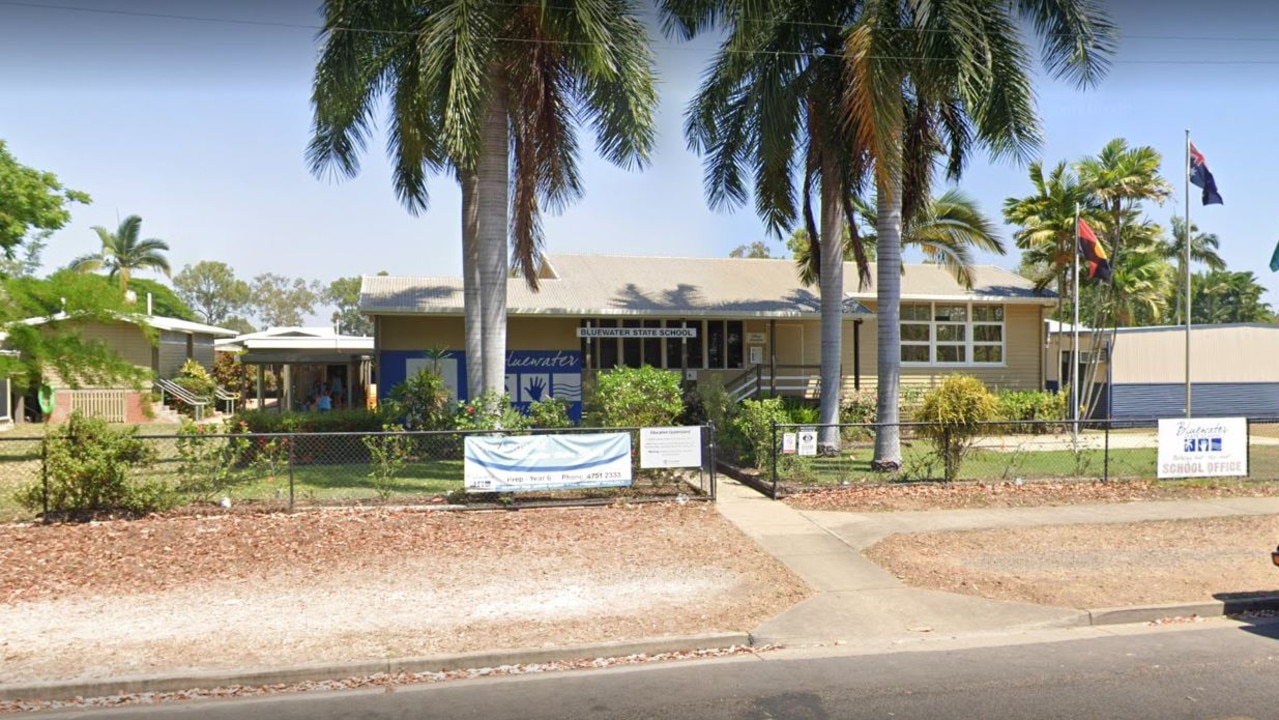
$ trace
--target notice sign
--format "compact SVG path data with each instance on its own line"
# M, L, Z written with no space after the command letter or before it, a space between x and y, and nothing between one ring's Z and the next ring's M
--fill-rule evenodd
M783 433L782 440L782 454L796 454L797 437L796 433Z
M1208 419L1160 419L1158 427L1157 478L1246 476L1248 452L1247 418L1212 418Z
M467 436L464 441L464 486L467 491L510 492L628 486L632 483L631 460L631 437L628 432L615 433L516 436L512 437Z
M702 467L701 438L702 429L699 425L688 427L664 427L644 428L640 429L640 468L669 468Z
M803 456L817 456L817 433L815 429L807 428L801 428L798 434L798 455Z

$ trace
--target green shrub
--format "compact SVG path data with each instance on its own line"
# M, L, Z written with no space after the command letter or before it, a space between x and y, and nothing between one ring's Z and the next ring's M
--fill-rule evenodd
M212 375L197 361L193 359L187 359L181 367L178 376L173 378L173 382L197 397L212 400L215 396L217 385ZM175 398L174 401L177 409L180 413L190 416L194 415L194 407L186 404Z
M572 427L574 423L569 416L569 405L564 399L551 397L544 400L530 402L528 413L528 420L533 428L552 429Z
M212 501L226 494L232 488L251 479L248 465L253 445L247 436L248 426L246 422L226 420L220 425L200 424L184 419L176 443L179 479L177 490L195 501Z
M798 398L787 397L782 399L789 423L800 425L814 425L820 422L820 407Z
M1039 391L1003 391L997 394L998 403L997 418L1009 422L1001 427L1006 432L1033 433L1043 433L1052 431L1053 426L1043 424L1044 421L1065 421L1068 409L1068 399L1066 393Z
M673 425L684 409L679 373L646 366L638 369L620 368L600 374L592 393L588 424L604 427L656 427Z
M171 508L176 500L171 488L159 480L141 481L129 479L130 470L151 466L158 458L155 449L137 437L137 427L115 429L103 419L86 417L76 412L71 415L66 423L49 432L44 439L45 462L47 470L47 493L44 482L38 481L21 489L16 496L17 501L28 510L39 511L47 505L49 513L71 519L87 519L98 515L121 512L137 515Z
M781 433L776 433L776 445L774 441L774 424L788 424L790 418L782 400L778 398L767 398L759 400L746 400L742 402L739 412L733 422L735 430L742 439L743 449L740 459L743 464L760 468L767 466L772 460L773 454L778 451L781 440Z
M516 431L526 430L530 424L530 419L512 406L508 395L504 393L484 393L478 397L457 403L449 425L459 430L493 430Z
M382 415L361 408L323 412L287 412L281 413L271 410L238 412L233 419L236 423L244 422L251 433L290 433L295 432L318 433L351 432L370 432L380 430L385 421Z
M995 418L999 402L979 379L965 375L950 375L936 388L924 395L920 408L915 414L915 420L927 424L919 428L919 432L932 442L943 462L945 481L950 482L957 478L962 460L973 440L984 431L981 425Z
M450 394L440 374L426 367L393 388L384 404L386 415L410 430L436 430L449 429L453 426L454 407Z
M384 500L388 499L393 492L395 479L402 471L410 454L410 444L401 426L387 424L383 426L384 434L367 435L362 437L362 441L369 453L370 463L370 470L368 474L379 497Z
M872 390L857 390L846 396L840 409L840 422L846 424L871 424L876 421L877 413L877 393Z

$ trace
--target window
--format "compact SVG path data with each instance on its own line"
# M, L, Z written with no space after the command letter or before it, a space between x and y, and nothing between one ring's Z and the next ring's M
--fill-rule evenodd
M1004 363L1004 307L1000 305L975 305L951 303L904 303L901 307L901 361L906 364L923 365L975 365Z
M642 341L642 364L657 368L663 367L662 363L663 357L662 338L647 338ZM642 323L644 328L659 329L663 326L661 320L646 320Z
M973 363L1004 363L1003 347L1004 337L1004 307L999 305L973 305Z
M633 337L621 339L622 347L622 358L621 365L626 367L635 368L640 367L642 358L642 339ZM642 323L638 320L626 320L622 321L622 328L640 328Z
M639 319L593 319L579 321L579 327L610 328L641 328L653 330L663 328L688 328L696 331L696 336L689 338L583 338L581 344L585 366L595 369L606 370L621 366L638 368L643 365L674 370L686 369L745 369L745 322L738 320L717 320L711 321Z
M611 369L615 367L619 364L618 340L614 338L600 338L598 341L598 364L595 366L601 369ZM598 327L605 328L615 328L619 326L616 320L600 320L597 324Z

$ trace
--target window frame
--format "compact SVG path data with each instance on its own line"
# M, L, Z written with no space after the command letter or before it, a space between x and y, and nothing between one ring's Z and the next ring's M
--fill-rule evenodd
M903 311L898 325L902 330L901 337L905 338L905 325L928 327L927 341L901 339L899 353L901 366L905 368L1007 368L1008 337L1008 305L999 303L939 301L902 302L903 310L908 307L927 307L927 320L907 318ZM962 347L964 360L955 362L938 361L938 347ZM960 322L938 318L938 308L962 307L964 311L964 321ZM927 346L929 360L925 361L904 359L901 354L909 347L918 348ZM939 327L961 327L963 341L945 340L939 341ZM976 330L980 327L998 327L1000 340L996 342L985 340L978 340ZM1000 361L977 361L975 351L979 348L998 348ZM999 320L976 319L974 310L988 307L999 308Z

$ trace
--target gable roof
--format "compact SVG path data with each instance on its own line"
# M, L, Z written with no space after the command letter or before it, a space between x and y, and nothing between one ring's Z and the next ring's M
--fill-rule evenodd
M510 278L507 288L508 315L645 316L697 315L703 317L818 317L820 310L820 290L801 285L792 259L680 258L583 254L548 257L539 270L540 292L529 291L522 278ZM974 267L975 289L965 291L941 265L907 265L902 281L902 300L989 301L1009 303L1054 304L1053 296L1035 293L1031 282L1006 270L988 265ZM363 276L359 309L366 314L425 314L458 315L463 314L462 278L456 277ZM874 287L859 289L855 264L845 263L845 316L872 316L862 302L875 300Z
M134 324L141 323L160 330L193 334L204 334L222 337L234 337L237 333L233 330L171 317L140 314L130 315L120 314L115 317L120 321ZM63 311L50 316L29 318L19 321L25 324L32 325L40 325L55 321L63 321L77 319Z
M350 336L338 334L334 328L327 326L305 327L293 327L274 327L215 342L216 349L229 351L250 350L336 350L369 351L373 349L374 339L369 336Z

